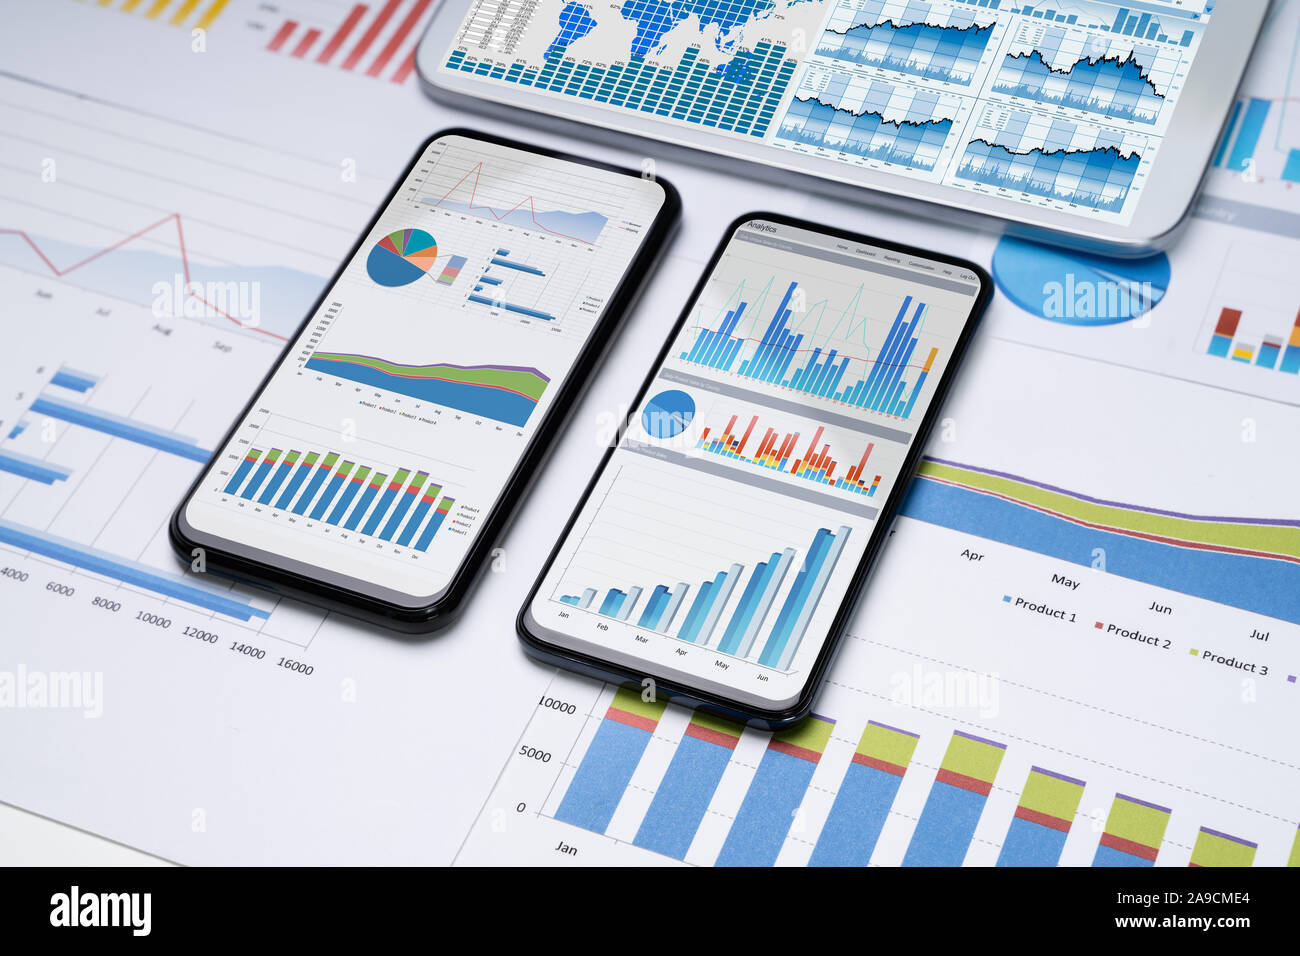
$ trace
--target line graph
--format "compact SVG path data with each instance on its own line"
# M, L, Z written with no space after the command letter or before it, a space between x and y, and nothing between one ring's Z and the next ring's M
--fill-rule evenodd
M960 97L877 80L869 80L846 72L810 67L802 79L791 103L779 125L777 139L922 170L935 168L956 119L964 113Z
M169 224L175 224L176 238L184 282L183 295L194 300L217 315L245 330L281 341L287 341L287 337L273 331L259 327L231 314L194 289L203 288L193 282L189 258L186 248L181 213L172 213L162 219L131 234L108 246L101 249L66 267L59 267L33 238L24 230L0 228L0 235L15 236L25 242L55 277L63 277Z
M1140 135L1017 111L989 107L974 128L954 174L957 179L1115 213L1123 208L1139 170L1147 140Z
M526 196L500 211L486 200L479 201L480 182L483 172L483 162L478 162L438 199L426 197L419 201L437 208L454 210L484 218L484 213L497 221L542 231L550 235L593 245L609 221L606 217L594 211L570 212L553 209L538 210L533 194ZM473 176L469 198L463 202L450 198Z
M994 33L994 23L979 24L972 10L952 10L945 14L924 3L901 3L888 0L865 0L854 7L841 7L833 13L815 50L818 55L854 65L874 67L921 78L970 85Z
M1149 71L1136 59L1136 52L1078 59L1063 69L1053 68L1040 50L1008 55L993 88L995 92L1030 98L1038 101L1099 113L1106 116L1153 124L1158 120L1165 99L1150 78Z

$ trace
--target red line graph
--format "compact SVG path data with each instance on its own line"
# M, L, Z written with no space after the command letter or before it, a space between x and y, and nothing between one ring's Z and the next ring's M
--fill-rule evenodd
M287 341L286 337L265 329L250 325L218 308L202 296L191 291L191 272L185 242L181 214L173 213L136 232L131 234L71 265L64 268L58 267L26 232L16 229L0 228L0 235L16 235L30 247L55 277L62 277L112 252L117 250L159 228L174 222L176 231L186 295L196 300L212 311L243 329L282 341Z
M498 221L502 221L514 212L527 204L530 217L536 228L549 234L590 245L595 245L583 239L563 234L547 228L537 221L536 216L537 212L531 195L525 197L504 213L499 214L489 206L476 204L477 191L483 163L479 162L471 169L435 203L435 207L447 200L472 174L474 181L467 207L473 212L480 210L486 211Z

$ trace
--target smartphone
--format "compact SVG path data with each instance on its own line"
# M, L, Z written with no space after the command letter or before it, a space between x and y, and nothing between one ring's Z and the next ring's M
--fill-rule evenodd
M670 183L633 171L462 129L451 129L424 142L172 517L169 536L182 559L211 571L235 575L365 620L413 633L432 630L452 620L571 408L668 241L681 205Z
M754 213L730 224L621 429L518 616L518 632L528 652L551 663L618 682L653 683L656 693L774 729L806 717L901 503L905 488L992 290L988 274L969 261L769 213Z

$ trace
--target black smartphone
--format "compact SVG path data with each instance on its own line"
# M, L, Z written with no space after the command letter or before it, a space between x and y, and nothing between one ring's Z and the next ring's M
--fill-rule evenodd
M183 560L210 571L235 575L354 616L407 632L429 631L452 620L562 424L675 228L681 204L670 183L635 172L458 128L433 135L418 151L173 516L170 539Z
M992 291L989 276L975 264L946 255L768 213L754 213L730 224L623 425L517 618L519 634L529 652L546 661L609 680L653 683L656 693L775 729L805 717L846 628L944 398Z

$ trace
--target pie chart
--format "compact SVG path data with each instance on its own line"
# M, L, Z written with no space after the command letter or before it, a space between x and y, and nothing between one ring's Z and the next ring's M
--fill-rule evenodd
M642 423L645 430L652 438L665 439L677 436L687 428L695 415L696 408L693 398L687 393L680 390L668 390L653 396L647 403L642 415Z
M411 228L395 231L386 236L372 247L366 262L367 273L373 281L382 286L397 287L412 283L427 273L434 265L437 255L437 244L433 236L423 230Z
M1170 262L1163 252L1139 258L1110 258L1085 252L1054 248L1013 237L1005 237L999 241L993 256L992 271L997 286L1012 302L1030 314L1050 321L1079 326L1105 326L1133 320L1147 313L1161 301L1169 288L1171 277Z

